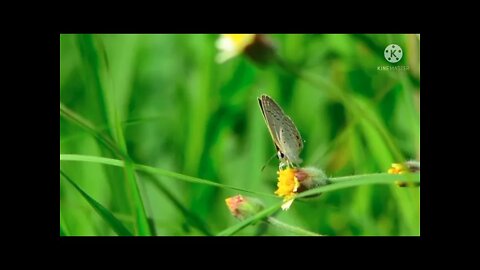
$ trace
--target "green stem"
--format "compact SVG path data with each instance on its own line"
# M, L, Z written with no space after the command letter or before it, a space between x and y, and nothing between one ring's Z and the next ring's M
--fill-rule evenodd
M418 173L392 174L384 173L371 174L355 175L331 178L327 179L331 184L303 192L296 197L298 198L313 195L325 191L334 190L338 187L351 187L363 184L392 184L396 181L406 181L420 183L420 174ZM153 173L169 177L188 182L213 186L265 196L272 197L277 197L267 193L251 191L245 189L219 183L209 180L199 178L144 165L137 164L133 164L135 170ZM88 162L121 167L125 166L124 162L120 160L86 155L64 154L60 154L60 161L71 161Z
M228 185L222 184L209 180L199 178L165 170L144 165L137 164L133 164L135 170L155 174L161 175L169 177L191 183L202 184L224 188L248 193L270 197L279 198L273 194L252 191ZM107 165L121 167L125 166L124 162L121 160L112 159L108 158L91 156L86 155L64 154L60 154L60 161L72 161L87 162Z
M287 224L277 219L272 217L268 217L267 220L268 223L279 228L289 231L297 235L304 236L322 236L322 235L294 226Z
M297 195L296 198L302 198L323 193L323 192L346 188L351 187L362 185L377 184L392 184L396 181L405 181L415 183L420 183L420 173L391 174L385 173L378 173L374 174L370 174L356 175L341 177L332 178L328 179L330 184L309 190L303 192Z

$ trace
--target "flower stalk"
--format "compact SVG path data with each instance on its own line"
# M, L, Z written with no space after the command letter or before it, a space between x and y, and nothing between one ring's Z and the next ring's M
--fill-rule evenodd
M272 217L268 217L267 219L267 223L279 228L293 233L297 235L304 236L324 236L319 234L303 229L299 227L293 226L283 222L277 219Z

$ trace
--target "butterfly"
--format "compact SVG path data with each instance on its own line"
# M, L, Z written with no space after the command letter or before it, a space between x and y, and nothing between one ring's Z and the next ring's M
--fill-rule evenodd
M303 141L297 128L289 116L287 116L279 105L270 97L264 94L258 99L262 114L272 138L277 151L277 155L280 160L280 164L279 167L282 168L286 166L293 167L300 164L303 160L299 157L303 147Z

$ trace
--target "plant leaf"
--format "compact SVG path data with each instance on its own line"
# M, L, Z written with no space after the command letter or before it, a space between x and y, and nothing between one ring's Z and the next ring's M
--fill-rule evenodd
M72 180L67 176L64 172L60 171L60 174L82 195L93 208L112 228L118 235L123 236L132 236L132 234L110 211L95 200L84 191ZM61 235L62 233L62 227L61 229Z

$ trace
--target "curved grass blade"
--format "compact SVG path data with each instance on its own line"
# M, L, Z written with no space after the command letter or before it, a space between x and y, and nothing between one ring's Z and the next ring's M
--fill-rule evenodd
M94 209L112 228L118 235L123 236L132 236L133 234L107 209L91 197L85 192L72 180L67 176L64 172L60 171L60 174L81 194Z
M339 87L323 77L313 76L309 73L307 73L300 69L288 63L283 59L276 55L276 62L279 66L295 76L326 92L332 97L342 102L345 107L353 116L357 115L361 116L373 126L376 128L385 141L397 161L406 161L402 153L398 147L394 142L393 137L382 123L377 118L371 110L365 108L365 105L359 100L352 96L348 95Z
M134 164L134 168L137 170L170 177L176 179L192 183L208 185L217 187L222 188L245 192L247 193L265 196L273 197L277 198L278 197L272 194L252 191L228 185L222 184L208 180L203 179L169 171L144 165ZM124 165L123 161L108 158L92 156L71 154L60 154L60 161L79 161L95 163L103 164L120 167L123 167Z
M167 117L163 115L159 115L155 116L141 117L136 117L125 120L121 122L122 128L124 129L128 127L133 126L139 125L147 123L151 121L158 121L166 119ZM63 143L69 142L80 138L87 135L88 134L71 134L73 135L62 136L64 137L60 138L60 142ZM94 128L94 132L102 133L103 134L108 129L108 125L100 125L95 127ZM61 116L66 112L62 112L62 105L66 110L67 108L61 103L60 102L61 108ZM91 132L90 131L90 135L92 135L96 136L96 134ZM64 116L68 117L67 115Z
M60 111L61 115L84 129L95 137L117 156L121 157L125 161L124 174L134 203L131 203L131 208L134 209L136 220L135 227L140 235L151 235L152 229L149 224L145 211L142 198L137 184L133 167L133 163L128 155L124 138L119 121L115 122L115 131L120 141L120 149L115 143L102 133L98 132L92 124L81 116L70 110L60 102Z
M187 209L175 196L172 192L171 192L159 181L153 175L149 173L145 173L147 177L155 187L168 197L171 201L185 217L186 221L190 224L195 227L206 235L211 236L212 234L206 223L199 217L192 212Z
M82 128L83 129L94 137L115 155L120 157L124 156L118 149L113 141L109 137L102 133L96 130L93 124L89 121L68 108L64 104L60 102L60 116L61 116Z
M304 236L324 236L304 229L299 227L290 225L283 222L279 220L272 217L270 217L267 220L270 224L274 225L279 228L289 231L295 234L295 235Z

